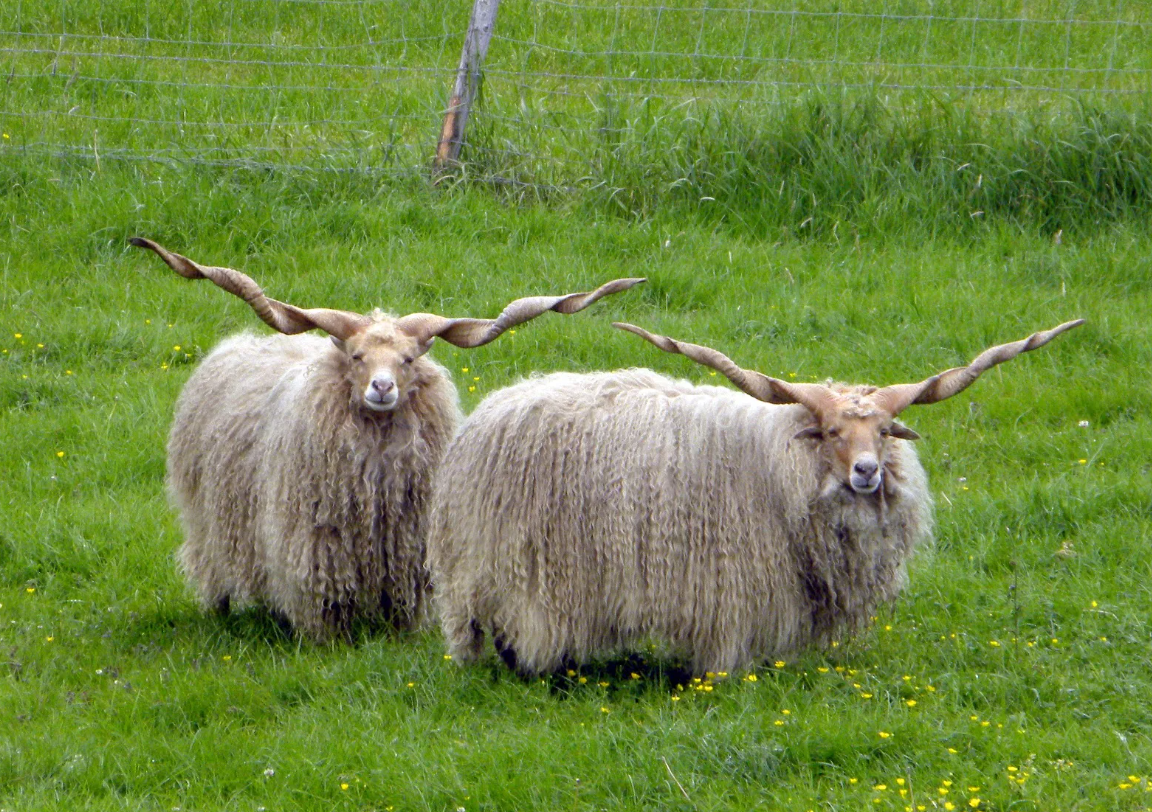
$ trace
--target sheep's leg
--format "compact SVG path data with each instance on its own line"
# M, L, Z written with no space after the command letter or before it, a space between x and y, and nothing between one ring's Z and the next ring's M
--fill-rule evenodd
M217 614L221 616L227 616L230 612L230 594L226 592L215 597L211 602L211 609Z
M495 648L498 654L507 667L514 671L518 671L518 658L515 650L512 646L508 644L504 634L501 632L495 634L493 640Z
M463 662L473 662L479 659L483 651L484 631L478 622L473 618L452 618L446 615L442 621L442 626L448 645L449 653L455 658Z

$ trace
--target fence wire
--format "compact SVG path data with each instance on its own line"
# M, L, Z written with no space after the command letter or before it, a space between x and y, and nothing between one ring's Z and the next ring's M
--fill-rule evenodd
M594 175L607 146L711 115L769 119L774 111L809 96L865 94L895 108L926 99L991 116L1057 114L1068 102L1128 106L1152 93L1152 4L1120 0L936 0L800 0L660 3L541 0L503 0L465 153L481 173L551 180ZM432 158L470 14L469 0L220 0L209 6L197 0L144 0L130 5L112 0L9 0L0 11L0 108L1 150L18 154L251 165L275 168L317 167L386 174L424 171Z

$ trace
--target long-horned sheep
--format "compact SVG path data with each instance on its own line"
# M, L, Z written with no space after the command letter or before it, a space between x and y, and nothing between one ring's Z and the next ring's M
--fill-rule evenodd
M131 243L154 251L177 273L191 279L205 278L247 301L264 322L285 335L260 337L243 333L224 340L201 362L181 392L168 444L168 484L187 534L178 559L204 606L226 612L232 604L263 604L286 619L299 632L319 642L349 629L353 617L383 618L404 629L423 620L428 582L425 564L426 511L433 475L460 420L457 393L445 369L425 355L437 336L459 347L474 348L545 312L576 313L605 295L628 289L643 279L616 279L593 292L515 300L495 319L452 319L422 312L397 318L375 311L369 315L326 309L303 309L268 298L253 280L234 269L202 266L141 237ZM317 328L332 338L292 335Z
M725 374L743 392L673 380L644 369L588 374L558 373L529 379L488 396L466 420L449 449L434 488L428 554L437 608L451 655L464 662L478 658L487 632L506 663L524 673L539 673L657 641L700 671L729 671L852 631L868 621L877 603L895 598L906 582L905 561L932 532L932 504L924 472L911 443L918 435L894 420L908 405L934 403L963 391L986 369L1035 348L1082 322L1075 321L981 353L973 362L916 383L884 387L790 383L741 368L716 350L651 334L629 324L614 325Z

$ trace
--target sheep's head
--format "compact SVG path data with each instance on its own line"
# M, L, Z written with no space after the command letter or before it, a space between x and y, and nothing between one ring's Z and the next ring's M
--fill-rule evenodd
M892 439L913 440L920 438L914 431L896 422L895 418L909 405L933 403L949 398L965 389L987 369L1047 343L1060 334L1083 323L1082 319L1064 323L1050 330L1036 333L1020 341L996 346L984 351L967 366L950 369L918 383L894 385L882 388L785 382L739 366L716 350L650 333L631 324L615 323L615 327L635 333L667 352L681 354L722 373L747 394L769 403L803 405L811 415L814 424L799 431L794 438L819 442L828 468L841 484L859 494L870 494L880 488Z
M448 318L432 314L417 313L397 318L326 309L304 309L268 298L253 279L234 269L200 265L147 239L136 237L130 239L130 244L152 250L180 275L190 279L206 278L225 290L245 300L263 321L281 333L294 334L317 328L328 333L337 347L348 357L349 376L365 407L378 413L394 409L402 400L407 387L421 375L419 358L430 349L435 339L440 338L462 348L477 347L492 341L508 329L528 321L550 310L565 314L578 312L604 296L626 290L646 280L637 278L614 280L589 293L528 297L512 301L496 319Z

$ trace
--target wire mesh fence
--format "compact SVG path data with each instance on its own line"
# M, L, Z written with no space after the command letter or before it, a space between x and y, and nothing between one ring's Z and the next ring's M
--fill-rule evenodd
M1152 4L1120 0L940 0L931 3L908 0L681 0L675 3L541 0L503 0L484 70L484 86L464 155L480 175L516 177L540 183L597 177L603 161L620 143L653 141L710 116L769 121L776 111L805 97L867 95L890 107L912 106L926 99L989 116L1056 115L1070 102L1125 108L1152 93ZM78 156L90 160L171 160L290 168L321 167L388 174L421 171L430 165L468 22L470 1L382 0L143 0L131 4L109 0L11 0L0 9L0 122L5 150L27 154Z

